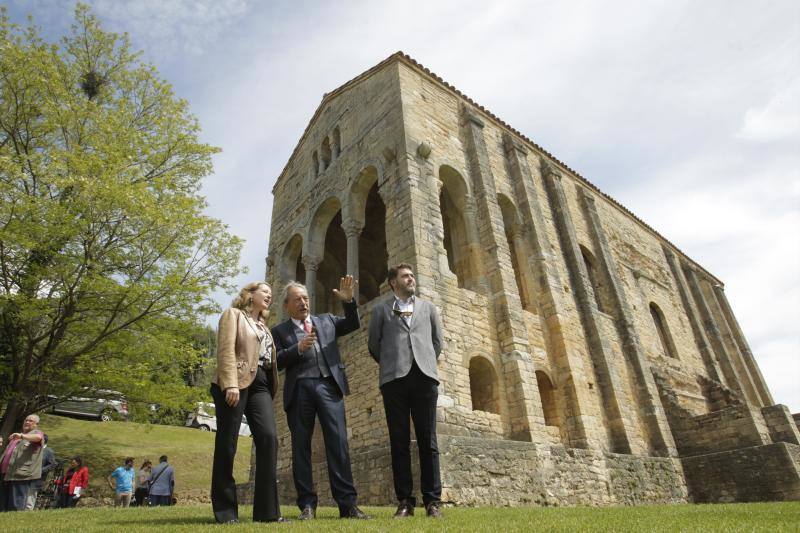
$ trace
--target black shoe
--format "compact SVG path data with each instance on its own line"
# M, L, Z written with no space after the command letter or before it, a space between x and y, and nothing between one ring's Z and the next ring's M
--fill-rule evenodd
M315 519L316 515L316 509L310 506L305 506L302 510L301 514L299 515L298 520L310 520Z
M355 519L370 519L371 517L367 515L356 506L355 505L347 509L340 510L340 518Z
M427 517L432 518L442 518L441 508L440 510L441 505L441 501L431 501L426 507Z
M395 513L393 518L405 518L410 517L414 515L414 506L412 502L408 500L401 500Z

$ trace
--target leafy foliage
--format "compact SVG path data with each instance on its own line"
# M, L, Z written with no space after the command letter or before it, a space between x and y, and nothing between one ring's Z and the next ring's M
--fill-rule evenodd
M0 10L0 406L4 406L2 435L26 413L48 406L47 394L68 395L84 387L113 389L164 404L187 404L193 393L183 384L186 368L196 368L200 354L192 337L198 319L215 309L207 295L218 288L231 290L228 280L239 273L240 240L229 234L224 223L204 215L205 200L199 193L202 178L212 171L211 157L218 149L198 141L199 127L185 100L175 97L169 84L131 50L127 37L104 32L86 6L78 5L72 30L58 45L44 42L33 26L21 29Z

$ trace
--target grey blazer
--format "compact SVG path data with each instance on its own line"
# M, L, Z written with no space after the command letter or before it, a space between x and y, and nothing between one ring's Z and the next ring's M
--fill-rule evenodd
M402 318L393 312L394 295L373 308L369 325L368 347L371 356L380 364L380 386L408 374L414 360L422 372L438 382L437 361L442 349L443 341L443 327L436 307L432 303L416 298L414 308L409 327Z

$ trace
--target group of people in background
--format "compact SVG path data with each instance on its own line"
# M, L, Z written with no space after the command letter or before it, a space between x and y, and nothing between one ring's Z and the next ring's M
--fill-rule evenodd
M4 449L2 436L0 439L0 490L0 511L14 511L33 510L50 471L58 472L51 481L52 491L48 507L68 508L76 506L88 488L89 470L80 456L71 457L67 470L56 470L62 463L48 445L48 436L39 429L40 417L32 413L25 418L21 432L11 434ZM115 469L107 478L109 485L115 492L115 506L129 507L133 499L134 505L145 506L172 505L175 481L173 468L168 462L168 458L164 455L157 466L153 467L151 461L145 460L138 471L134 471L134 458L125 458L124 465Z
M174 468L169 464L167 455L162 455L159 460L159 464L154 467L149 459L145 459L140 468L135 470L133 457L126 457L123 465L116 468L107 478L108 485L115 492L114 507L147 506L159 506L172 505L174 501L174 487L175 483Z
M34 413L25 418L21 432L11 434L0 458L0 511L14 511L33 510L48 474L61 464L54 452L48 445L48 436L39 429L40 417ZM57 507L74 507L87 487L89 475L88 468L84 466L80 457L76 456L71 459L69 468L64 473L53 480L58 489L58 496L53 504ZM0 449L4 441L0 436Z
M349 275L340 280L339 288L332 291L344 308L344 317L327 313L312 315L307 287L297 281L288 282L282 293L282 306L289 318L269 330L267 323L272 297L271 287L263 281L247 284L220 318L218 333L217 371L210 390L216 404L217 428L212 475L212 507L217 523L238 523L238 507L233 467L242 415L246 414L256 448L253 521L282 522L277 491L277 438L273 400L278 386L278 370L285 370L282 401L291 435L292 469L300 520L314 520L318 501L312 477L311 444L315 421L319 420L323 435L332 496L338 505L340 518L370 519L358 506L349 455L344 399L350 392L344 365L336 340L361 328L355 296L358 282ZM368 350L379 367L380 384L388 428L395 492L398 502L395 518L412 517L416 506L410 458L410 422L413 418L419 452L423 503L428 517L441 518L441 487L436 429L436 407L438 396L437 361L443 346L443 329L436 306L416 297L416 280L411 265L404 263L389 268L387 280L393 294L373 307L368 334Z

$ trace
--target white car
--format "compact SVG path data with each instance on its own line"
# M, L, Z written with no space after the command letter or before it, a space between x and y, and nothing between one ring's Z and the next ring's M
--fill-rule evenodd
M187 417L186 426L196 428L202 431L217 431L217 424L215 410L215 404L211 403L206 403L200 402L194 412ZM247 420L245 415L243 415L239 430L239 436L250 436L251 434Z

